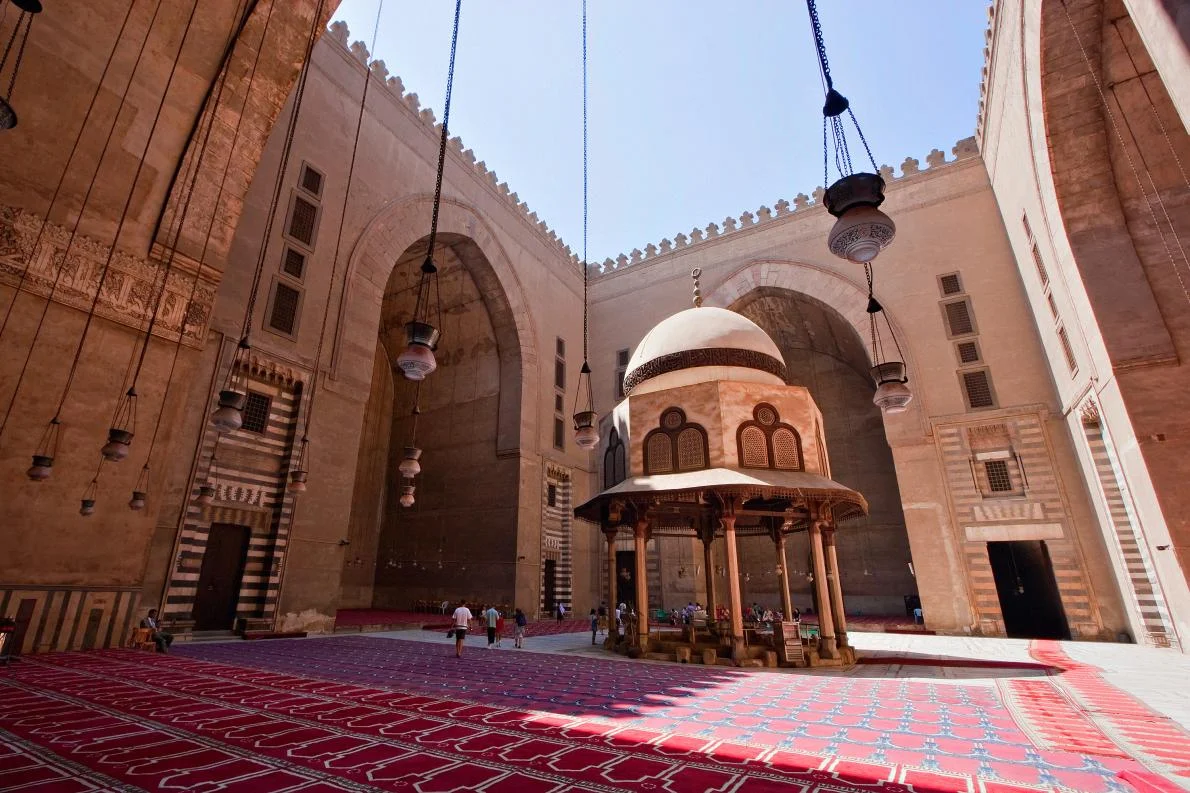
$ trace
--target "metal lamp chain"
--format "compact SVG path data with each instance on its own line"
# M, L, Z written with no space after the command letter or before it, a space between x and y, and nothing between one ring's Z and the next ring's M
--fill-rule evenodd
M431 259L436 239L441 199L446 150L449 134L449 121L460 17L462 0L457 0L454 16L448 74L445 94L435 189L432 211L431 226L427 246L427 259Z
M822 74L828 90L833 89L833 83L826 52L824 39L815 0L807 0L807 5L811 21L816 48Z
M589 272L588 261L588 217L589 213L588 184L589 161L588 154L588 51L587 28L587 1L583 0L582 5L582 64L583 98L583 221L582 237L583 253L582 259L584 292L583 335L583 351L584 367L588 361L588 340L589 336L588 307Z

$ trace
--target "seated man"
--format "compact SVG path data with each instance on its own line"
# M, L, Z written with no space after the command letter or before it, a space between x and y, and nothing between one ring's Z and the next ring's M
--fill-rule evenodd
M146 616L140 623L141 627L150 629L152 632L151 637L155 643L158 652L165 653L173 641L173 635L161 629L157 616L157 609L150 609Z

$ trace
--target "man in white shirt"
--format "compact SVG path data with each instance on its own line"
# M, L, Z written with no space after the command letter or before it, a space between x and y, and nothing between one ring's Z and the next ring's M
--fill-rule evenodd
M461 658L463 648L469 623L474 617L466 605L465 601L461 601L459 605L455 610L453 614L454 636L456 644L456 657Z

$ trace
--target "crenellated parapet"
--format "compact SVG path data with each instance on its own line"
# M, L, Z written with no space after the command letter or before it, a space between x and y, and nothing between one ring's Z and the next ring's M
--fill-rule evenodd
M983 51L984 63L981 72L980 92L976 127L978 139L982 141L984 125L986 118L986 108L992 65L992 52L997 10L998 0L992 0L987 9L987 24L984 35L985 43Z
M579 257L571 249L509 186L465 145L459 136L448 138L447 151L483 181L532 227L538 232L544 243L558 251L576 266L580 265ZM421 107L417 93L406 93L404 84L398 76L390 74L384 62L378 59L373 60L363 41L350 42L350 30L344 21L336 21L330 25L325 38L340 45L350 56L366 68L399 104L403 105L437 137L441 136L442 128L431 109Z
M817 187L811 196L801 193L796 195L792 204L784 199L777 201L772 209L763 205L754 211L745 211L738 217L727 217L720 223L710 223L703 229L696 227L688 233L678 233L672 240L667 238L655 244L646 245L644 251L635 248L629 255L622 254L614 259L608 258L601 263L591 263L588 268L591 275L607 274L644 261L663 256L724 237L747 232L756 227L782 221L791 216L818 209L823 203L825 188ZM959 141L951 148L952 160L942 150L936 149L927 154L925 168L916 158L908 157L901 164L899 177L893 167L886 165L879 167L880 175L891 186L944 167L955 162L978 156L979 150L974 136Z

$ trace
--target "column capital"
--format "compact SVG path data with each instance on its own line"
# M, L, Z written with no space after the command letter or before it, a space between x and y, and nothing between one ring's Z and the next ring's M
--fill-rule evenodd
M633 524L633 533L634 537L643 537L647 540L650 534L650 521L646 518L638 518Z

